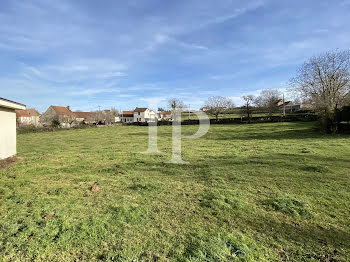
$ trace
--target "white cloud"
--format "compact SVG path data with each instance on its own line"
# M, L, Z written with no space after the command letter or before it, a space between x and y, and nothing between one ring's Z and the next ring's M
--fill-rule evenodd
M25 75L30 78L36 78L45 81L51 81L59 83L64 83L82 81L93 80L95 81L100 79L104 80L112 78L118 78L126 76L126 72L127 66L124 64L115 62L111 60L107 59L81 59L83 60L76 61L64 62L60 64L49 64L37 66L29 65L24 65L21 73Z
M159 109L157 108L159 107L167 101L167 98L165 97L159 97L155 96L153 97L141 98L140 101L146 102L148 108L155 110Z
M247 6L239 7L241 8L236 8L232 13L224 15L218 16L206 22L205 25L218 24L223 23L229 20L236 18L245 14L251 11L261 7L265 4L265 2L261 0L262 1L255 1L251 3L250 2Z
M141 50L146 51L157 51L157 48L163 45L171 45L188 49L195 50L208 50L209 48L203 45L194 43L188 43L180 40L174 37L170 37L169 35L160 34L156 34L152 40L150 41L146 47Z
M241 106L244 102L245 101L241 98L243 97L237 96L231 96L227 98L231 99L235 106Z
M111 88L110 89L106 88L89 88L85 89L82 89L69 91L68 94L68 95L73 96L90 96L98 94L117 93L121 92L120 91L119 89L115 89Z

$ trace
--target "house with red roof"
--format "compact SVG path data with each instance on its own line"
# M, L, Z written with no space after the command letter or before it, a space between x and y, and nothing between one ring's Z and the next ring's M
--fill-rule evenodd
M158 118L159 120L168 121L172 119L172 113L169 111L163 111L158 113Z
M134 109L136 110L130 111L122 111L121 120L122 123L144 122L153 122L159 119L157 113L152 110L151 110L148 108L140 108L138 107Z
M76 111L78 112L74 112L75 118L76 116L75 120L76 122L81 123L83 122L87 124L92 124L97 122L97 116L96 112L86 112Z
M39 126L40 124L40 117L41 115L37 110L33 109L27 109L23 110L15 110L16 114L17 125L20 126L28 126L30 125L35 126Z
M59 123L61 127L68 128L69 128L76 119L76 115L71 111L69 106L66 107L62 106L50 106L46 111L45 113L41 115L40 122L44 125L49 126L47 125L52 125L54 122Z
M134 112L132 111L122 111L121 120L122 123L133 123L134 121Z

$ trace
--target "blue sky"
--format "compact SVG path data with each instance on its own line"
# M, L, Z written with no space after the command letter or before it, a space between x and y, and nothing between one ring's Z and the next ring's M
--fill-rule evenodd
M260 90L268 88L286 88L288 80L293 76L298 66L310 56L328 50L350 48L350 28L349 23L350 1L308 0L299 1L263 0L242 1L230 0L179 0L175 1L153 0L104 1L86 0L21 0L0 0L0 96L23 103L42 112L50 105L70 105L73 110L94 110L113 107L126 110L157 103L163 107L167 98L176 97L198 109L208 97L215 95L231 97L239 105L241 96L247 94L257 94Z

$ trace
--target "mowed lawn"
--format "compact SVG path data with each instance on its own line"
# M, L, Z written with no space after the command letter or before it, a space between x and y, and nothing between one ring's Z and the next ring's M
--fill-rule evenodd
M190 164L180 165L166 163L171 157L171 126L159 126L159 149L165 154L155 155L142 154L148 147L148 127L121 126L18 135L18 154L22 159L19 163L0 171L0 261L232 261L350 261L350 135L322 135L312 130L314 123L278 123L273 124L231 125L212 125L207 135L197 140L183 139L183 158ZM186 126L182 128L185 134L194 133L199 126Z

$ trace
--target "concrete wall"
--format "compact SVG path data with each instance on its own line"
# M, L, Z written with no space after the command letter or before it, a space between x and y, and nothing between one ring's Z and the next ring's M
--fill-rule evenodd
M12 156L16 154L16 114L14 109L10 109L2 107L0 107L0 159L4 159Z

